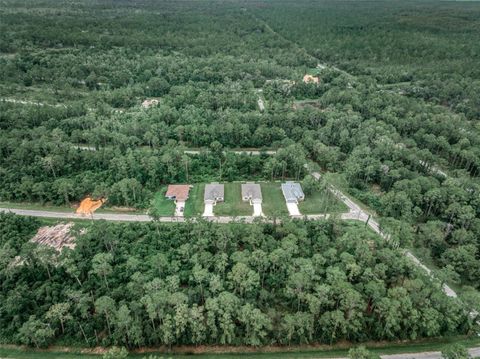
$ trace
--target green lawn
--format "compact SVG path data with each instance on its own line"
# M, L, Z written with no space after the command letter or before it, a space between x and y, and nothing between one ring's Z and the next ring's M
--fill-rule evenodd
M215 205L214 210L215 215L224 216L247 216L252 215L253 211L253 207L247 202L243 202L241 196L241 183L225 183L225 202Z
M173 216L175 211L175 204L173 200L168 200L170 199L165 198L165 195L167 188L166 186L160 189L160 191L156 192L152 201L152 209L155 210L156 214L160 216Z
M74 207L63 206L45 205L41 205L40 203L18 202L0 202L0 207L3 208L21 209L32 210L48 211L57 212L76 212Z
M205 184L195 184L191 190L190 189L189 198L186 202L184 213L184 217L194 217L202 214L204 209L204 192Z
M271 182L269 183L261 183L262 194L263 198L262 205L263 213L267 216L275 216L288 215L288 212L283 194L281 190L281 182Z
M344 343L331 346L326 346L322 349L314 349L306 347L292 347L282 352L261 352L261 347L258 352L251 353L245 352L240 352L228 354L212 354L208 353L198 354L189 354L163 353L159 355L165 358L179 358L220 359L234 358L249 359L269 359L280 358L284 359L297 358L323 358L346 357L348 354L348 348L355 345ZM368 349L377 354L395 354L434 351L440 351L444 349L446 345L454 343L462 344L467 347L474 347L480 345L480 339L474 337L469 339L460 337L451 337L449 338L432 339L423 341L400 343L374 343L370 342L365 344ZM88 354L52 352L46 352L30 350L24 350L0 347L0 358L17 359L101 359L101 355ZM130 354L129 357L142 358L147 358L149 354Z
M337 213L348 212L348 207L336 198L331 192L324 190L319 190L305 196L305 200L301 202L300 201L298 206L301 214L306 214L304 215L312 214Z

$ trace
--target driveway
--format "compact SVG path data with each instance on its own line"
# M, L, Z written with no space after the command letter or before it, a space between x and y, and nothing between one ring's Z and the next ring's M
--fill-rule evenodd
M253 216L256 217L263 216L262 205L261 203L253 203L253 207L254 211Z
M298 205L295 203L288 203L287 201L286 205L289 212L290 216L301 216L301 214L299 210Z
M179 217L183 217L184 215L185 201L176 201L175 216Z
M213 209L213 203L205 203L204 212L202 216L205 217L212 217L214 216Z

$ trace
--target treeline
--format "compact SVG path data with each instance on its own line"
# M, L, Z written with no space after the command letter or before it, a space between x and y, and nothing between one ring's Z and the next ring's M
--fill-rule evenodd
M319 2L315 3L290 1L284 1L271 7L268 1L260 1L250 5L248 9L264 19L281 35L307 49L310 54L327 63L334 64L347 71L377 81L391 91L426 100L449 107L456 112L464 114L469 120L477 121L480 115L480 102L477 95L480 89L480 71L478 66L480 46L479 22L480 16L480 6L475 2L463 3L454 2L439 4L433 1L422 1L414 5L409 2L400 2L393 4L382 1L369 4L347 1L340 4L332 2Z
M77 235L76 248L59 253L29 242L39 221L3 213L0 217L0 242L2 264L0 274L0 337L2 341L42 346L57 342L91 346L116 344L130 347L187 344L243 344L248 345L308 343L332 343L342 340L358 341L392 339L414 339L444 335L469 333L472 322L459 303L443 294L441 288L397 250L372 233L357 226L341 225L331 221L319 222L287 222L282 224L220 225L204 222L170 225L156 223L132 224L94 223Z
M55 138L55 132L50 136L26 139L19 145L16 141L0 137L0 174L0 199L8 201L22 201L68 205L90 195L96 198L108 198L108 204L141 208L148 207L155 192L163 185L173 183L197 183L215 180L231 181L263 179L293 178L302 179L304 174L305 154L301 147L290 145L271 158L266 153L260 156L225 152L220 144L212 146L212 150L204 151L197 155L188 155L184 153L184 147L172 141L160 148L140 148L128 149L123 152L117 147L110 147L97 150L76 148Z
M436 4L424 2L417 16L409 4L382 4L282 2L259 7L248 4L244 10L236 4L217 6L216 2L192 2L170 3L161 9L154 2L122 3L115 7L92 1L66 10L48 1L26 10L18 4L8 3L9 13L0 13L0 30L8 40L10 53L0 56L1 96L64 104L58 107L0 103L0 200L69 203L89 194L108 197L111 205L147 207L153 192L166 183L220 180L303 179L306 158L317 162L324 170L342 173L350 192L373 208L393 225L401 244L427 247L438 266L451 265L464 282L477 287L480 282L479 200L480 134L475 123L477 104L478 66L470 66L476 62L478 5L455 3ZM280 148L276 156L237 156L223 152L235 147ZM313 69L318 63L315 58L351 71L353 76L330 67ZM305 84L300 80L307 71L318 75L319 85ZM183 151L186 147L203 147L210 150L200 155L186 156ZM158 106L143 110L139 104L148 97L158 98ZM103 34L105 44L97 46L96 34ZM260 111L257 100L264 99L265 109ZM428 36L437 41L411 41ZM434 228L435 238L423 235ZM276 32L272 32L260 19L266 20ZM62 9L62 15L53 14L51 9Z

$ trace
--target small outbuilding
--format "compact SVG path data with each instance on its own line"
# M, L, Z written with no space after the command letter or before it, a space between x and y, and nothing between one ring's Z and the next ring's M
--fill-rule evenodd
M319 79L318 77L307 74L303 77L303 82L309 84L307 83L319 84Z
M257 203L262 203L262 197L261 188L259 184L256 184L252 182L248 182L246 183L241 185L242 200L246 202L251 202L252 204Z
M304 200L305 196L301 186L300 183L288 181L287 182L282 184L281 186L284 197L287 203L297 203Z
M171 200L180 201L185 202L189 197L190 186L188 185L169 185L166 192L165 197Z
M215 183L205 184L204 199L204 203L209 204L215 204L218 202L223 202L224 200L224 184Z

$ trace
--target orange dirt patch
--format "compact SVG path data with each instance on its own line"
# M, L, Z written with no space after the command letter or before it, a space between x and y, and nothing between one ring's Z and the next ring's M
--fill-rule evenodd
M105 201L105 199L94 200L90 197L88 197L83 200L82 201L76 211L77 214L82 214L87 215L91 214L101 207Z

